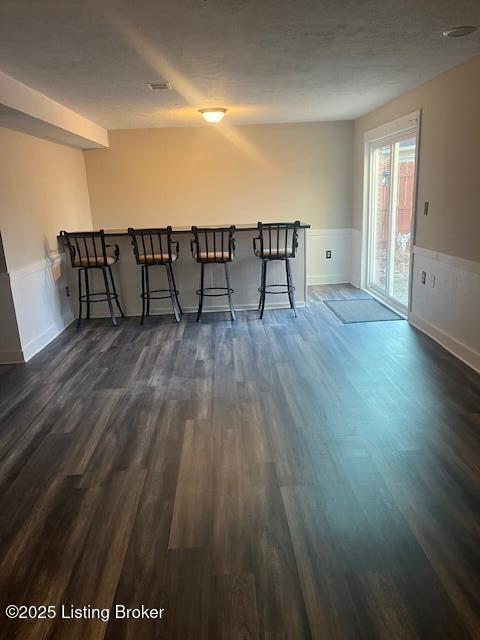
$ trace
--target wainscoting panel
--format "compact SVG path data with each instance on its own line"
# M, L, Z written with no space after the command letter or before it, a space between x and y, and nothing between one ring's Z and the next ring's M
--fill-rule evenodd
M414 246L412 308L409 318L410 323L426 333L459 358L480 372L480 263L466 260ZM422 272L426 273L426 282L422 285Z
M65 293L66 282L64 274L63 259L58 253L49 258L10 273L11 290L14 303L21 346L24 361L27 361L49 343L73 321L73 315Z
M342 229L307 229L307 285L313 285L326 284L347 283L351 281L352 229L346 228ZM331 251L331 258L326 258L326 251Z

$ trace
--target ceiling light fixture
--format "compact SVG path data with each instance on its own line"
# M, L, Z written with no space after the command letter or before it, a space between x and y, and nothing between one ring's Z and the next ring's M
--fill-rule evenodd
M199 109L199 111L202 115L205 120L209 123L217 123L222 120L227 110L226 108L206 108L202 109Z
M470 25L471 26L461 26L457 27L444 31L442 35L445 37L455 38L468 36L478 30L478 27Z

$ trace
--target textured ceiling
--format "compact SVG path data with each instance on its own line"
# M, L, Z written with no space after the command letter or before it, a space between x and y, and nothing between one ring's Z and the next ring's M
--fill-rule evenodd
M227 120L234 123L289 122L352 119L466 59L480 53L480 34L457 40L441 37L442 30L459 24L480 24L480 2L476 0L368 0L362 1L292 0L111 0L0 0L0 69L19 80L109 129L193 125L201 123L196 109L207 106L228 106ZM152 92L144 83L166 78L174 89L169 92Z

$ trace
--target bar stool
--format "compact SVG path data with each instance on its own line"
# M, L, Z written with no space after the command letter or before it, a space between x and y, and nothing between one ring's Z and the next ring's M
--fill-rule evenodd
M179 243L172 240L172 226L164 228L137 229L129 228L128 232L132 239L132 244L137 264L141 266L142 290L141 294L142 304L142 311L141 324L143 325L145 317L150 315L150 300L156 300L170 298L176 322L180 322L180 316L183 312L179 301L172 264L179 258ZM149 268L156 266L165 267L168 281L168 289L150 289L150 279ZM151 295L159 293L167 293L167 295Z
M260 298L258 309L260 313L260 319L263 318L266 294L288 294L291 309L293 309L295 317L297 317L294 294L295 290L290 265L290 259L295 258L296 250L298 246L298 230L301 222L297 221L293 223L271 223L265 224L258 222L259 237L253 239L254 254L262 260L261 284L259 288ZM285 262L286 274L286 284L267 284L267 263L280 259Z
M198 228L192 225L192 232L194 237L191 241L191 249L193 258L201 265L200 287L196 292L199 297L199 303L196 321L199 322L202 313L204 296L209 297L228 296L230 313L233 322L235 319L235 311L233 306L232 297L234 290L230 287L228 263L232 262L235 248L235 242L234 238L235 230L235 226L211 228ZM223 264L225 271L226 287L204 287L204 270L206 264ZM221 293L208 293L211 291L221 291Z
M86 319L90 319L90 303L95 302L108 302L112 325L117 326L112 301L115 301L121 316L125 317L119 301L111 266L117 262L119 257L119 248L117 244L109 245L105 244L105 235L103 230L97 231L75 232L60 231L60 236L64 238L69 249L72 267L78 270L79 315L77 322L78 329L82 318L82 305L86 302ZM105 290L100 292L90 292L89 271L92 269L101 269L103 275ZM107 254L107 248L114 246L114 255ZM85 293L82 292L82 272L84 275ZM112 291L109 284L108 275L110 276Z

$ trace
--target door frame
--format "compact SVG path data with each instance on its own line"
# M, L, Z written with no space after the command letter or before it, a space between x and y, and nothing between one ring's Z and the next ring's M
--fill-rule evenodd
M364 190L362 233L361 264L361 288L380 300L385 304L401 314L408 317L411 311L412 301L413 254L415 245L417 213L419 160L421 121L421 109L365 132L364 137ZM401 137L407 138L409 136L416 136L415 164L412 212L412 216L410 228L411 238L409 254L409 271L408 304L406 309L390 296L382 294L369 286L370 282L368 251L372 241L373 227L370 217L372 202L374 195L374 173L370 169L375 148L379 145L391 143Z

